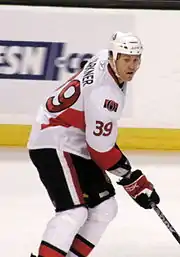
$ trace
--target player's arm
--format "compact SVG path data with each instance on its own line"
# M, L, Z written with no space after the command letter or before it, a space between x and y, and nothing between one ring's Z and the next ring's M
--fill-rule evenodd
M117 127L117 122L109 115L103 109L103 104L97 105L96 101L94 101L90 98L86 103L85 113L86 131L86 138L88 149L92 159L96 162L99 167L112 173L120 177L118 184L123 186L127 193L142 207L146 209L151 208L150 202L158 204L160 200L158 195L155 190L151 182L149 182L144 174L139 170L131 171L131 166L128 160L118 147L117 148L116 141L118 128Z
M91 95L86 101L85 106L85 112L86 134L86 140L89 152L92 158L102 170L107 170L113 173L118 176L122 176L128 173L131 169L130 163L121 151L116 144L117 133L118 131L117 122L112 113L108 110L104 108L104 103L103 103L106 99L99 99L95 96Z

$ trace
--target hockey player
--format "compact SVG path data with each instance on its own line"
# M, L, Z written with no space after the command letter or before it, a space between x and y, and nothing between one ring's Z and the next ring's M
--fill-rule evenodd
M47 191L56 211L55 215L48 223L42 238L39 249L38 257L55 257L74 256L85 257L89 255L100 239L109 224L117 214L117 204L115 198L115 190L108 175L108 171L120 178L118 182L136 202L145 209L151 208L150 202L159 203L160 199L153 186L147 179L140 169L133 171L129 161L116 144L117 132L117 122L120 118L123 109L126 93L127 82L131 80L140 66L142 52L143 48L140 39L130 33L115 32L111 39L109 49L101 51L85 64L79 73L53 92L40 107L29 139L28 146L30 158L37 169L41 180Z

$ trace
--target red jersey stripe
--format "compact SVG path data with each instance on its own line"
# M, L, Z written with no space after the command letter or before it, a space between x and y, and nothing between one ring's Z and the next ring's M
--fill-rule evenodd
M46 127L61 126L68 127L72 126L80 129L84 131L85 129L84 112L82 111L77 110L69 108L70 109L68 109L54 118L50 118L49 120L49 124L43 124L41 125L41 129L48 128Z
M112 167L113 166L120 160L122 155L121 151L114 147L110 150L106 152L99 152L95 150L88 145L88 150L91 156L91 157L102 170L107 170L107 169Z

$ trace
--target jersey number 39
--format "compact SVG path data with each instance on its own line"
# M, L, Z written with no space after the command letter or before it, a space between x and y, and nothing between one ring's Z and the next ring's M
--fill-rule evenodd
M109 136L111 133L113 125L112 122L104 123L103 122L98 120L97 122L96 120L96 128L93 132L94 135L97 136L101 136L101 135L105 136Z

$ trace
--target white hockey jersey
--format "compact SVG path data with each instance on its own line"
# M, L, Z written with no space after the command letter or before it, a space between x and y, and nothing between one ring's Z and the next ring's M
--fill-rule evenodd
M126 89L126 83L119 85L113 71L108 63L108 50L103 50L93 57L78 74L71 78L63 85L56 89L46 100L40 107L36 119L35 124L33 124L28 144L28 149L51 148L60 149L87 159L92 158L101 168L105 170L111 167L120 159L121 151L115 146L118 133L117 122L120 118L124 104Z

